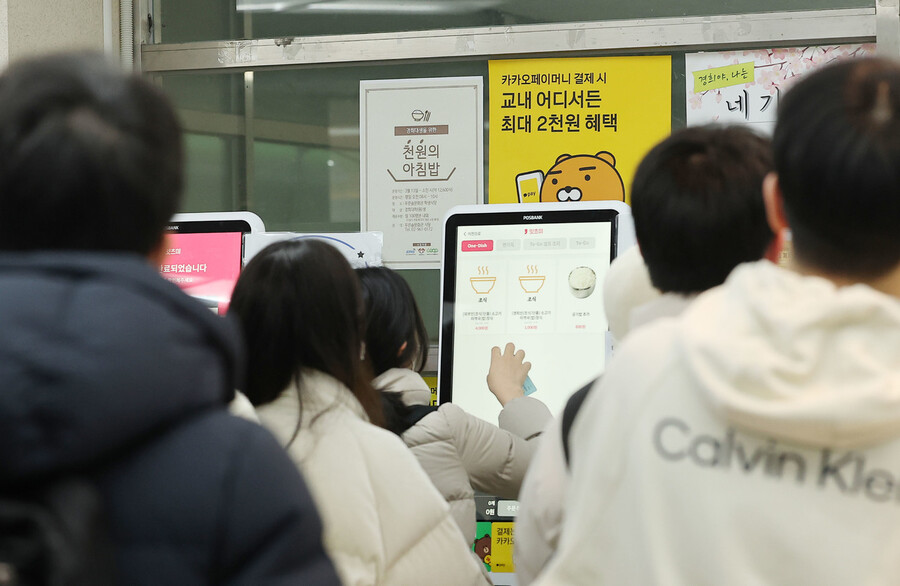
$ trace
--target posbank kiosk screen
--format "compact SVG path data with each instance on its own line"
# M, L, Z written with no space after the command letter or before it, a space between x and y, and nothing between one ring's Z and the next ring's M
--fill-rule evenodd
M452 211L445 222L441 348L439 387L441 402L451 401L476 416L495 424L502 407L486 386L492 347L514 343L532 364L525 392L543 401L554 414L560 412L571 393L603 373L606 358L608 326L603 307L602 284L612 259L623 244L619 231L624 217L630 227L630 211L622 202L596 202L597 208L585 202L576 206L561 204L471 206Z
M231 294L242 268L243 248L243 238L245 234L257 231L264 231L264 226L257 215L247 212L224 212L216 213L177 214L168 226L166 254L160 269L162 276L218 313L223 314L227 309Z

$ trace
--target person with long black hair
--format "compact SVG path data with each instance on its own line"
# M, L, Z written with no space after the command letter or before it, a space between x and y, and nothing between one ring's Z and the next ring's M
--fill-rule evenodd
M274 243L250 260L235 287L229 310L237 315L243 327L250 356L245 394L257 408L260 421L280 440L307 480L324 523L324 544L344 584L357 585L425 583L455 585L489 583L476 558L470 552L446 505L410 452L393 434L377 426L385 422L380 397L371 385L371 374L364 360L362 301L358 281L349 264L335 248L320 241L305 239Z

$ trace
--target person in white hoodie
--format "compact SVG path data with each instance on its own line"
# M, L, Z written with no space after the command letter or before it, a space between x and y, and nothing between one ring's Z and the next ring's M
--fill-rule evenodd
M429 584L442 585L488 585L490 581L450 514L449 508L407 448L393 433L376 426L384 421L379 396L370 384L371 375L364 361L362 304L358 280L339 250L321 241L302 239L275 243L265 248L248 263L235 286L229 310L238 316L246 339L249 359L245 394L256 407L259 419L285 447L306 480L323 520L323 543L344 586Z
M543 429L551 418L548 408L538 399L524 396L523 385L531 365L524 361L525 353L509 343L502 351L498 346L492 349L491 366L486 378L485 392L491 390L503 407L498 419L499 427L468 413L452 402L430 407L430 389L420 374L428 352L428 334L411 289L400 274L385 267L371 267L356 270L361 283L366 316L366 340L367 354L375 376L374 385L381 393L389 428L403 439L447 502L468 543L475 543L476 531L475 490L504 498L515 499Z
M633 333L612 362L600 387L587 399L572 432L572 478L559 548L537 584L793 584L897 584L900 570L900 229L900 65L885 59L860 59L841 62L808 75L787 92L780 104L773 143L776 172L765 179L764 194L770 224L776 232L792 229L794 258L789 269L762 262L738 266L723 286L700 295L678 319L662 320Z
M745 127L716 125L678 130L655 146L640 163L633 182L631 198L638 245L613 261L604 283L604 308L617 345L630 331L655 320L680 314L699 293L724 282L732 268L743 262L775 257L777 244L768 225L762 197L762 181L774 169L770 141ZM518 582L523 586L530 584L553 555L558 544L568 481L568 434L592 385L575 392L563 412L542 436L542 442L523 483L516 529L515 559Z

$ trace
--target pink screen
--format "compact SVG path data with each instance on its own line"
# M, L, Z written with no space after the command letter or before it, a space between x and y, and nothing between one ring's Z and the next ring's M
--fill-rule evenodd
M161 274L168 280L176 284L188 294L200 298L212 307L226 308L241 268L242 235L239 231L227 233L173 233L168 235L167 253L160 269Z

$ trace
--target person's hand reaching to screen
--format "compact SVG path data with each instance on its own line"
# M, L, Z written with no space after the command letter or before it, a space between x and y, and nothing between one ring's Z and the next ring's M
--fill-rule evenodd
M521 349L516 351L514 343L506 343L505 349L501 352L500 348L495 346L491 351L491 361L489 371L487 375L487 384L489 389L495 396L502 406L516 398L524 396L523 386L531 366L531 362L524 362L525 352Z

